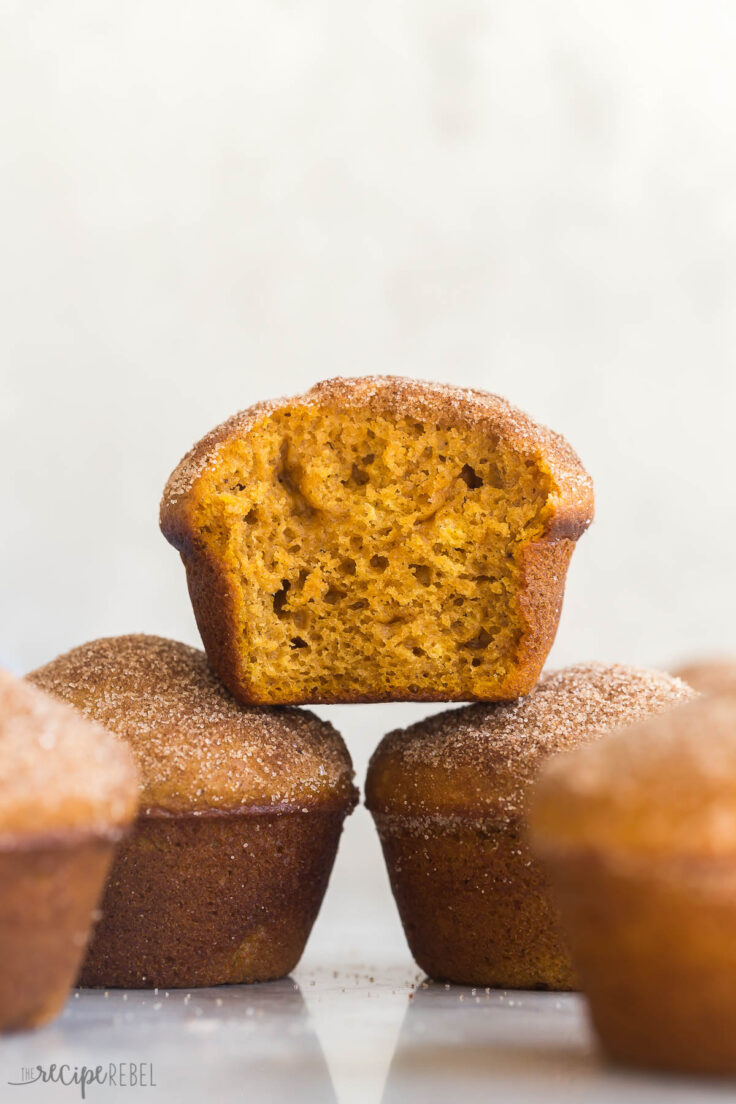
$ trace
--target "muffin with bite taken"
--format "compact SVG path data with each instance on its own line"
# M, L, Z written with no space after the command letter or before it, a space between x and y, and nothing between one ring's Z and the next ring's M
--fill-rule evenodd
M593 518L593 484L569 443L497 396L485 392L397 377L327 379L302 396L260 403L232 417L201 440L171 473L161 504L161 529L184 561L192 603L209 661L233 694L245 703L280 704L406 700L453 701L512 699L533 689L557 630L568 565L576 542Z

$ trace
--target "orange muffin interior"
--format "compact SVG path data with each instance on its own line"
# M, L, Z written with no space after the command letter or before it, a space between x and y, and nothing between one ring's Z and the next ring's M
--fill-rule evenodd
M223 566L235 599L235 614L243 643L242 674L252 688L253 700L269 700L276 688L282 700L314 699L329 693L336 680L348 679L355 695L374 698L400 683L414 695L456 699L466 693L491 699L512 674L525 624L517 599L522 580L522 549L543 535L555 482L541 459L530 460L484 431L356 410L348 416L313 404L276 409L245 436L230 440L197 482L191 516L197 542Z

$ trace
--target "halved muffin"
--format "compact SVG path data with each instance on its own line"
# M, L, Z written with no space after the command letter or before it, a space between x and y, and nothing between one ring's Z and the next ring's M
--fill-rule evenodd
M559 903L567 937L600 1041L610 1057L626 1064L689 1073L736 1076L736 696L708 696L617 733L593 746L557 758L541 773L531 814L534 847L548 868Z
M133 834L120 850L108 881L99 924L80 975L81 983L89 986L184 987L267 980L285 975L297 964L323 899L344 821L356 801L349 753L335 728L310 713L294 709L246 708L236 702L213 675L202 652L179 643L152 636L136 635L97 640L70 651L28 677L125 738L138 759L142 778L141 811Z
M536 682L556 632L567 569L575 542L593 518L592 484L575 453L566 442L493 394L392 377L327 380L300 397L258 404L215 429L186 456L168 481L161 508L161 528L184 560L194 610L210 663L235 696L245 702L280 704L348 701L510 699L529 691Z
M392 886L411 951L419 966L433 978L467 984L505 988L564 989L575 987L575 977L546 875L532 855L526 837L525 809L529 790L542 764L555 753L593 741L611 729L693 698L694 692L671 676L621 665L583 664L545 675L529 696L508 704L473 705L444 712L384 737L371 759L366 784L366 803L376 822Z
M137 773L131 752L111 734L38 689L0 669L0 948L0 1031L32 1027L48 1021L59 1012L73 984L86 947L115 847L135 817L138 795Z

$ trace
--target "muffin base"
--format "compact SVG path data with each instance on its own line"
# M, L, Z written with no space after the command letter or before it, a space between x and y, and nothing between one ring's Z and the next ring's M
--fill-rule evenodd
M547 877L533 858L518 827L433 817L413 818L374 813L393 892L409 946L417 963L432 979L493 988L569 990L578 987L569 956L560 934L558 913L551 899Z
M0 850L0 943L4 962L0 974L0 1032L37 1027L55 1017L63 1006L73 984L87 943L106 874L113 857L115 839L70 834Z
M173 815L151 813L139 817L134 832L118 851L103 898L102 915L78 979L80 985L89 987L182 988L272 980L288 974L299 960L320 907L331 872L347 808L326 809Z
M613 862L591 853L545 855L555 887L595 1029L609 1058L626 1065L691 1074L736 1075L736 863L733 859L632 862Z

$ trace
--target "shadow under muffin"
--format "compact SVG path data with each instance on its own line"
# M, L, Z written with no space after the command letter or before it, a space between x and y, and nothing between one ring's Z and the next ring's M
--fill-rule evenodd
M79 977L80 985L107 987L188 987L270 980L286 975L297 964L320 906L332 868L343 823L356 801L350 756L334 727L301 709L244 708L232 698L211 673L203 653L179 643L148 636L129 636L93 642L73 650L29 677L101 721L128 741L139 759L143 784L141 810L133 835L121 849L109 877L102 906L102 916Z

